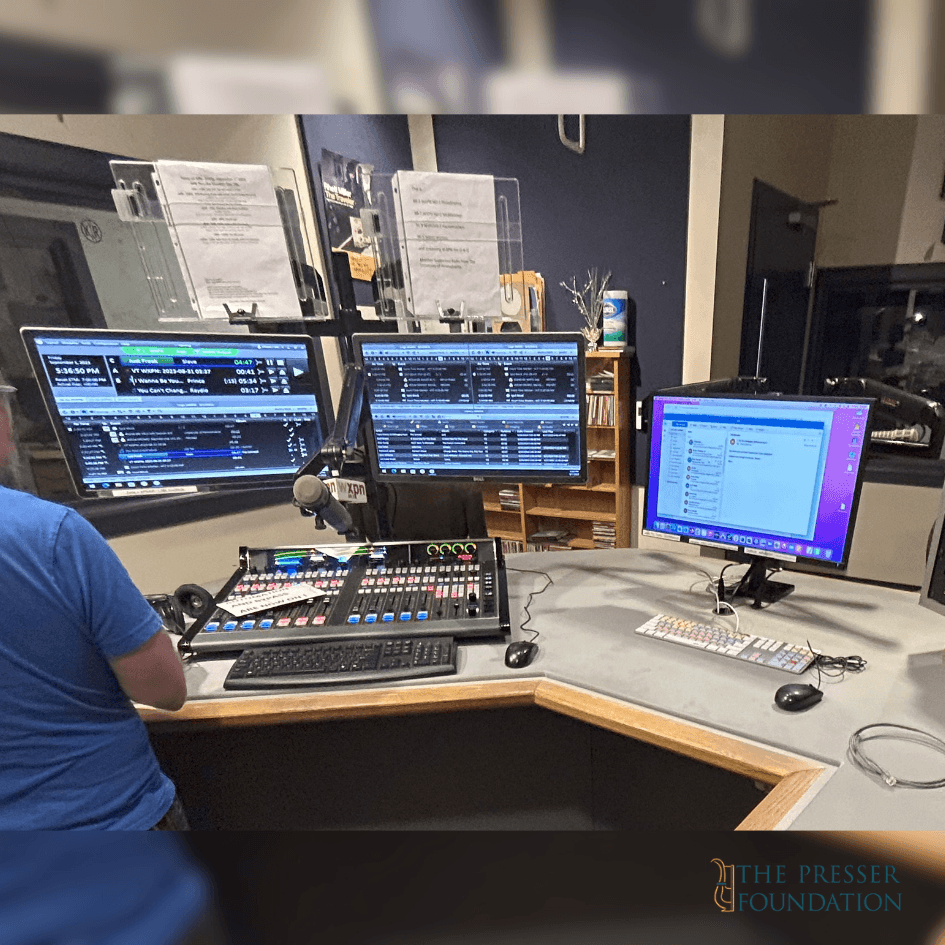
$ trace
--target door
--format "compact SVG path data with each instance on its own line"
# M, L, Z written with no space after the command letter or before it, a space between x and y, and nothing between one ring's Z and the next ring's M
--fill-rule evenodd
M740 350L739 373L743 375L768 377L771 390L783 393L798 393L801 389L801 375L820 204L804 202L759 180L754 181Z

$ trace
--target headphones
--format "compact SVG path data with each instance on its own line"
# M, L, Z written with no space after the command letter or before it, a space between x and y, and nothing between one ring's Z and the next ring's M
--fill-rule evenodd
M145 595L145 599L160 616L169 629L180 634L184 634L186 624L185 615L196 619L209 612L214 606L213 598L203 587L193 584L185 584L178 587L173 594Z

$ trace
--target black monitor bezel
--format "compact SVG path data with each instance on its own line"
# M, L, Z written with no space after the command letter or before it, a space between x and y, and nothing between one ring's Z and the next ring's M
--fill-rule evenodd
M494 343L511 345L571 342L577 352L581 450L581 468L578 476L549 476L546 470L530 475L471 475L467 473L427 475L381 473L378 460L376 442L370 410L370 393L366 383L364 397L365 408L364 437L371 474L375 481L385 483L398 483L483 482L579 485L586 484L588 473L587 446L587 410L585 340L579 332L516 332L505 335L493 333L411 333L357 333L351 337L356 364L364 371L363 345L373 343L408 345L412 343L454 344L465 341L471 343Z
M725 393L698 393L688 394L656 391L647 397L648 414L653 417L653 404L656 398L675 399L730 400L774 402L862 404L868 408L863 434L863 449L860 456L849 518L850 524L846 532L842 559L828 561L821 557L787 554L719 541L661 532L648 529L653 443L656 434L655 425L651 422L647 440L646 479L641 524L641 535L718 549L735 556L735 560L748 562L760 557L784 562L818 566L831 573L847 569L854 535L873 421L875 399L859 397L836 397L808 395Z
M283 334L272 335L237 332L198 332L131 329L101 329L28 326L20 329L20 335L64 457L69 475L77 495L82 498L145 497L178 492L236 491L265 487L290 486L295 474L238 477L238 481L226 476L202 478L198 481L177 480L162 487L140 487L110 490L88 489L81 479L81 467L63 423L35 342L37 337L51 337L77 340L110 337L139 339L144 342L184 342L212 344L223 344L246 339L304 344L313 367L317 412L322 444L329 437L334 421L330 392L323 354L311 336Z

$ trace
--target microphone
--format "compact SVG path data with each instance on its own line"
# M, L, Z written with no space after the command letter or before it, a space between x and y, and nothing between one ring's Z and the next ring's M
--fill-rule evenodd
M293 483L293 494L298 505L305 510L313 513L338 532L343 534L352 530L353 522L350 514L330 492L321 479L312 475L302 475Z

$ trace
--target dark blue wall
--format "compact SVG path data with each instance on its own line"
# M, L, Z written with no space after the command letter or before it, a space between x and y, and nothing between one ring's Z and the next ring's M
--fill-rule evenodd
M323 147L351 158L356 158L366 163L372 163L378 173L393 173L400 169L413 169L407 117L403 115L309 115L301 116L303 135L312 161L317 165Z
M628 291L637 311L630 340L637 347L640 395L681 382L689 188L690 116L588 116L586 120L586 151L581 156L565 148L557 138L557 116L470 116L446 115L433 118L438 167L441 172L483 173L519 179L525 267L543 274L548 292L546 327L550 330L577 330L585 323L560 282L577 275L579 287L589 267L612 272L611 287ZM638 482L642 477L646 451L642 438L636 445ZM568 129L570 137L577 138L576 129Z
M374 166L376 173L391 174L399 170L413 170L407 117L403 115L308 115L300 117L302 136L306 150L318 218L318 226L323 247L329 247L323 195L318 168L323 148ZM369 283L354 281L358 305L370 305L374 302Z

